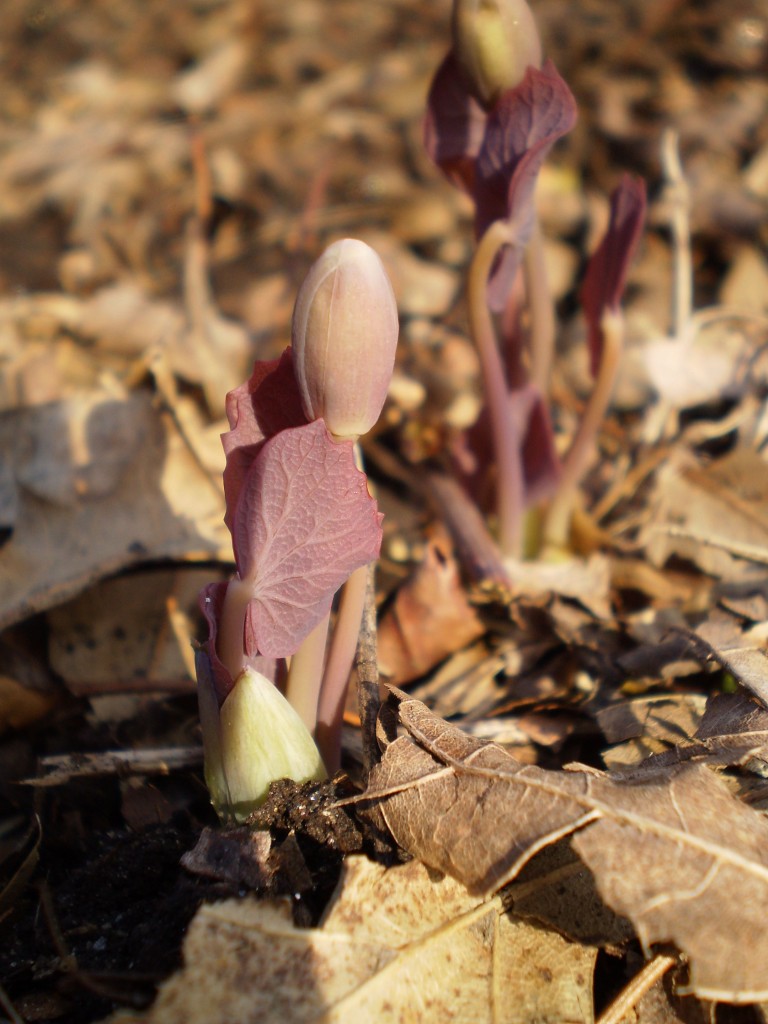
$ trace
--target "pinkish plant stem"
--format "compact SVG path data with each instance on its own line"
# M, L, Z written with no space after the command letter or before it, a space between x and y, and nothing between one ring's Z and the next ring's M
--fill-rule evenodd
M354 571L345 584L341 594L337 619L334 629L324 673L317 712L317 723L315 739L329 774L335 772L340 767L341 743L341 732L347 687L357 647L367 588L368 567L364 566Z
M505 373L498 347L496 334L487 301L487 288L490 272L497 253L505 245L514 244L514 238L507 221L499 220L491 224L479 242L470 267L468 285L468 301L470 328L479 356L491 423L497 469L497 498L499 543L502 554L509 557L519 557L522 541L523 480L520 449L516 436Z
M544 529L544 550L550 554L566 550L575 490L591 459L598 430L610 402L618 370L623 345L624 323L621 311L606 309L603 314L601 324L603 346L598 376L581 422L564 462L557 493L547 514Z
M305 639L292 657L286 682L285 695L289 702L295 709L310 732L314 732L318 710L318 702L325 661L325 653L330 617L330 613L325 616Z
M227 585L219 626L216 644L218 657L231 675L234 682L244 667L244 632L246 611L252 595L252 588L250 584L236 577Z
M554 353L556 330L556 323L553 303L546 270L543 239L539 220L536 216L533 232L524 257L524 268L531 325L530 336L530 351L531 357L530 382L535 385L544 396L548 395L551 369Z

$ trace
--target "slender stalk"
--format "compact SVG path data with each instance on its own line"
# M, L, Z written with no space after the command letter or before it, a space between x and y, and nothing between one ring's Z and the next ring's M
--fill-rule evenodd
M562 473L557 493L548 511L544 526L543 547L549 554L567 549L567 540L576 488L584 473L592 456L597 432L610 402L618 370L623 344L624 329L623 316L619 310L605 310L601 323L603 348L598 377L575 437L563 463Z
M470 328L479 356L490 417L497 469L497 498L499 543L503 556L519 557L522 540L523 479L520 449L513 419L505 373L498 347L496 335L486 296L489 275L495 258L502 246L515 243L507 221L499 220L490 225L478 244L469 270L468 299Z
M291 659L286 682L285 697L298 713L308 730L314 733L318 711L318 703L325 659L325 653L330 617L330 612L322 619L311 633L307 636Z
M362 566L353 572L343 587L337 616L321 686L317 714L316 741L329 774L337 770L340 765L341 745L340 741L346 692L357 646L367 589L368 567Z
M544 397L549 393L550 375L554 354L556 330L555 311L546 270L542 232L538 217L536 216L533 233L524 256L524 267L531 324L530 337L530 382L535 385Z
M690 200L689 191L680 160L677 133L670 128L663 133L661 151L662 165L667 184L668 195L671 202L671 227L673 239L674 271L673 322L674 337L681 341L686 337L692 313L692 285L693 279L689 211Z
M252 595L252 587L237 576L228 584L223 605L216 644L218 657L227 669L233 680L237 679L244 665L244 633L246 610Z

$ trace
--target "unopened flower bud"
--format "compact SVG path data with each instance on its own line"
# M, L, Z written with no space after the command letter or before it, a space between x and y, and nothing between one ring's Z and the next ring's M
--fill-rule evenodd
M466 78L468 87L478 101L486 107L491 107L503 92L518 85L523 78L528 66L540 67L542 58L541 43L533 15L525 0L454 0L453 15L453 29L454 51Z
M204 743L205 778L214 807L222 819L242 822L265 799L271 782L287 777L299 783L326 778L326 772L314 740L298 714L276 687L264 676L248 667L239 674L233 688L219 709L210 689L198 670L200 709Z
M331 244L312 267L298 293L292 321L293 363L305 413L310 420L322 418L334 437L355 439L369 430L376 423L384 403L393 370L398 333L398 318L394 293L381 260L373 249L360 240L347 239Z

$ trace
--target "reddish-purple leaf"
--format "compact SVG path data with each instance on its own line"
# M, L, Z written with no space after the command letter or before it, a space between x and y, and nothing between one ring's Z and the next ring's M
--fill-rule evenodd
M606 309L617 311L623 294L628 268L642 229L646 205L646 188L642 179L626 174L612 194L609 225L606 234L590 260L581 289L580 298L588 326L591 371L594 377L598 373L602 352L602 337L601 320Z
M226 591L229 584L225 581L209 583L201 590L198 599L200 609L206 620L208 628L208 637L204 644L197 649L195 657L198 680L201 685L206 685L215 695L220 707L234 686L234 679L219 657L217 650L217 640L219 627ZM258 657L247 658L243 650L243 668L247 665L274 682L279 675L279 667L274 659Z
M303 412L299 390L295 379L290 348L287 348L279 360L256 362L251 379L226 395L226 410L231 429L222 435L222 442L226 456L226 466L224 472L224 487L226 504L225 523L232 532L233 519L243 481L264 442L283 430L305 424L307 420Z
M484 140L475 164L474 196L476 205L475 228L478 239L495 220L506 218L514 227L515 245L504 253L493 272L489 292L489 300L494 311L501 311L524 249L530 238L534 222L534 190L538 173L549 150L556 140L569 131L575 122L577 110L574 98L552 63L548 60L542 69L529 66L520 84L502 95L488 118Z
M487 115L481 106L468 92L452 50L436 72L429 92L424 123L424 143L428 154L445 175L457 186L471 193L473 188L475 159L482 145Z
M301 642L329 610L335 592L355 569L377 558L381 542L381 518L374 500L370 497L365 476L355 466L352 442L333 442L322 419L300 427L282 431L264 444L243 484L235 516L233 538L239 577L252 583L253 595L246 619L245 638L246 654L285 657L296 652Z
M208 638L204 645L196 652L196 662L198 678L203 674L207 685L213 690L220 706L234 685L234 681L230 673L219 659L216 649L218 628L228 583L222 581L207 584L200 592L198 600L200 609L206 620L208 628Z

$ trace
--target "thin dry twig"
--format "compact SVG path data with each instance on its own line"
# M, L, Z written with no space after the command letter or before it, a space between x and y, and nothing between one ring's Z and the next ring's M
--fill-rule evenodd
M656 983L666 972L678 962L677 956L661 953L652 958L630 982L599 1018L595 1024L620 1024L641 999Z
M380 703L379 692L379 675L377 657L377 622L375 598L375 567L371 563L368 568L368 576L364 608L355 661L357 680L358 705L361 728L363 756L363 776L366 784L371 769L381 759L376 736L376 725Z

